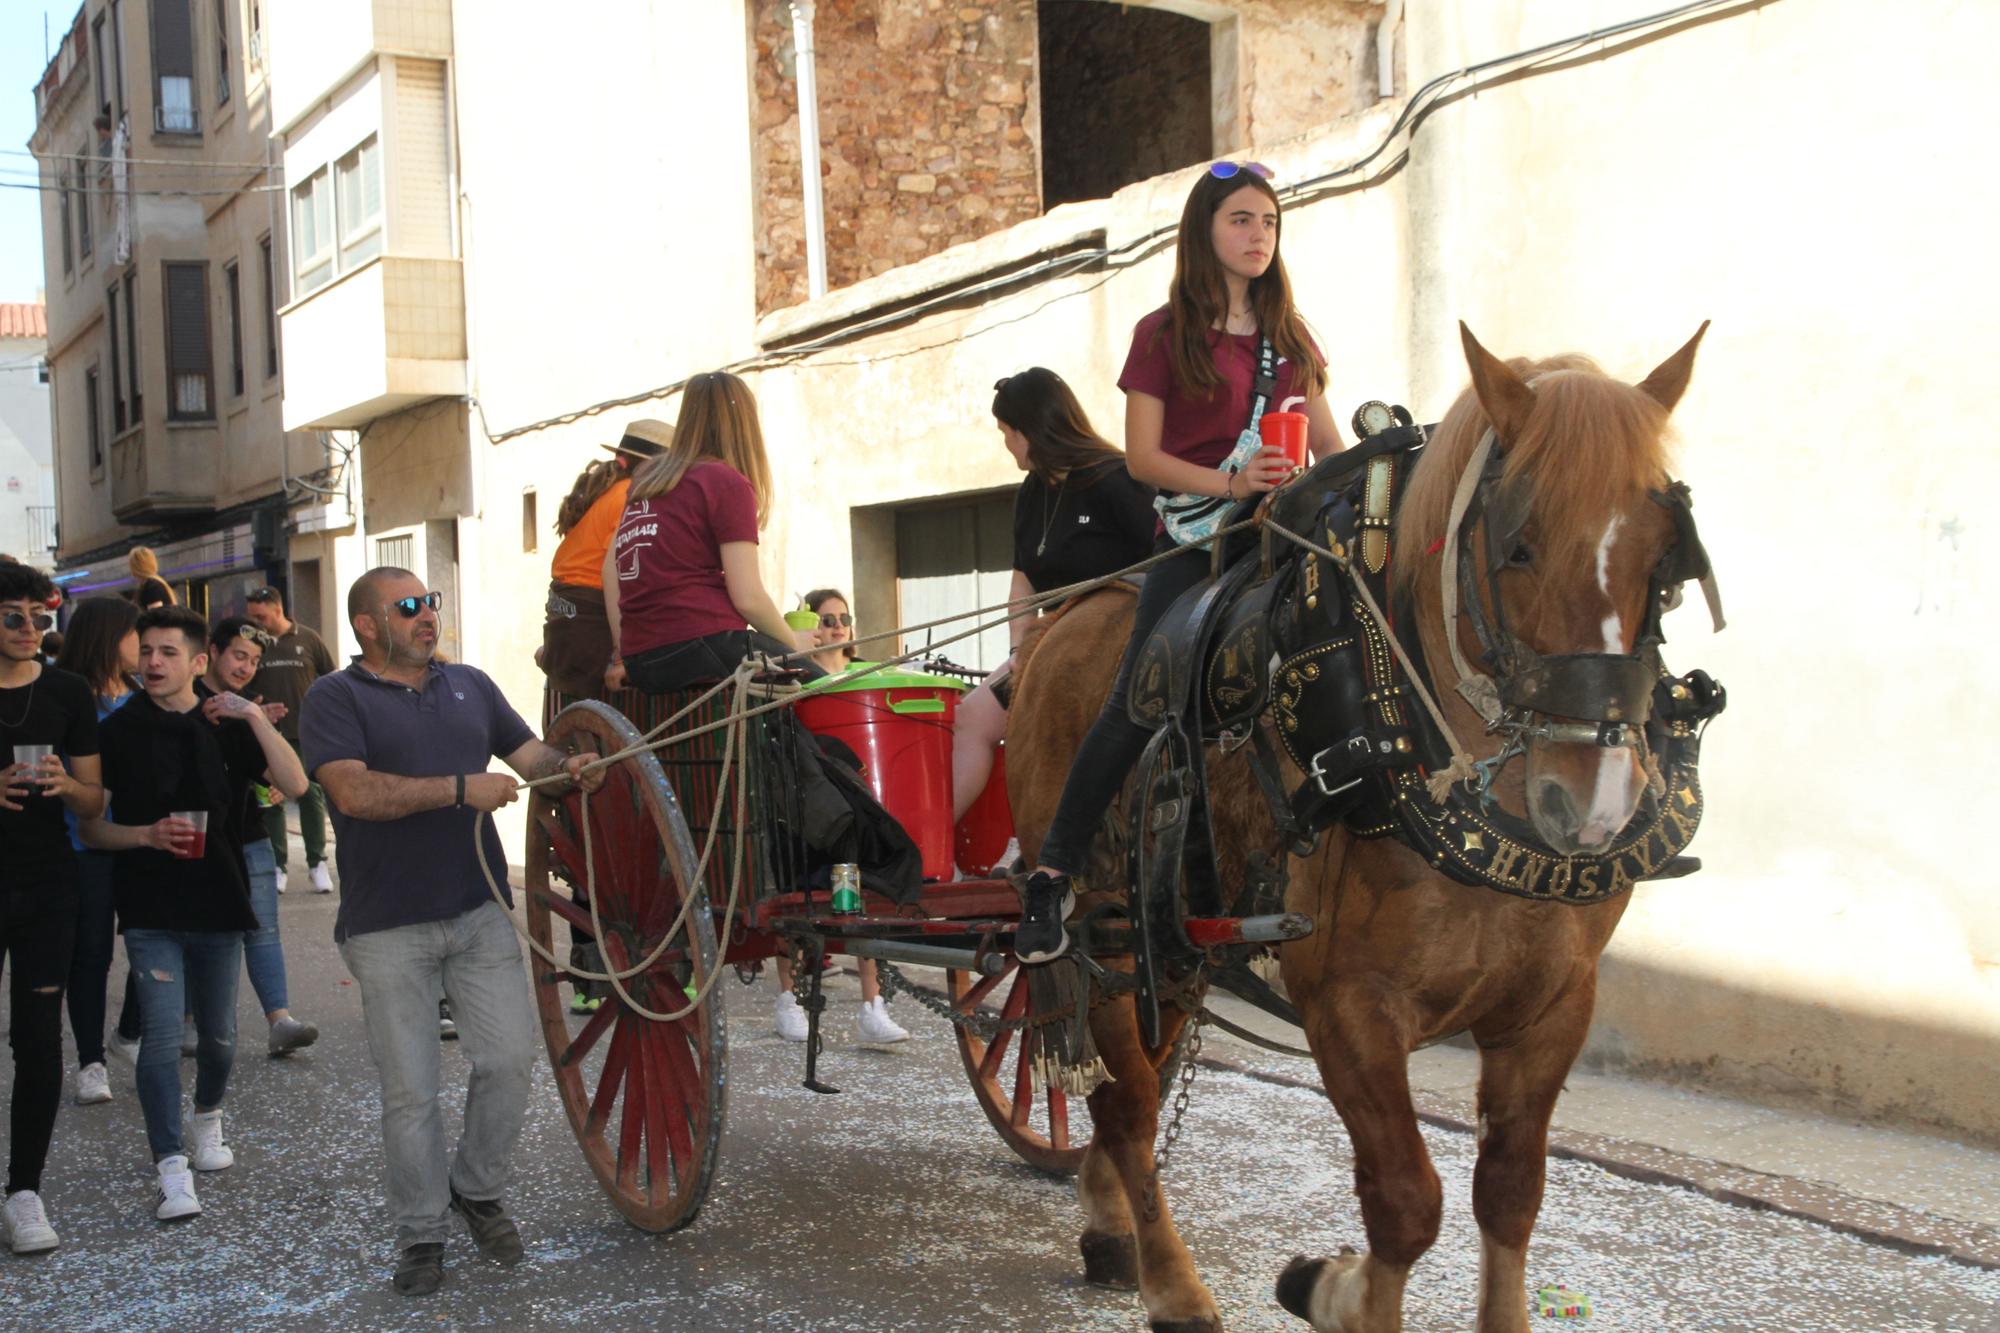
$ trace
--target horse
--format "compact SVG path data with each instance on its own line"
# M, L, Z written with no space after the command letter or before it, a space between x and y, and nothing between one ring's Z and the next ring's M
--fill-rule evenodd
M1621 892L1584 905L1519 897L1457 882L1397 838L1364 838L1335 825L1307 855L1287 861L1286 908L1312 918L1312 934L1278 949L1280 970L1332 1104L1350 1137L1367 1250L1293 1261L1276 1279L1278 1302L1322 1333L1395 1333L1408 1274L1439 1234L1443 1192L1419 1130L1408 1079L1408 1055L1426 1043L1469 1033L1481 1056L1473 1211L1482 1237L1476 1323L1481 1333L1526 1333L1526 1252L1542 1199L1549 1118L1591 1020L1599 958L1630 898ZM1502 745L1455 687L1453 663L1480 658L1479 634L1465 607L1445 637L1443 548L1461 478L1489 432L1504 454L1504 484L1528 497L1524 520L1479 606L1537 654L1630 654L1658 589L1649 578L1677 537L1670 509L1656 501L1670 479L1670 413L1685 391L1705 326L1636 386L1611 378L1584 356L1501 361L1460 325L1471 380L1438 426L1407 485L1391 531L1399 634L1415 626L1444 717L1475 759L1493 760ZM1188 1015L1164 1005L1157 1045L1146 1045L1129 995L1096 1006L1090 1030L1111 1077L1086 1098L1094 1129L1077 1181L1085 1221L1079 1244L1089 1281L1138 1288L1154 1333L1219 1332L1220 1314L1173 1222L1154 1163L1162 1068ZM1025 864L1033 865L1075 748L1107 695L1132 614L1130 596L1104 589L1070 603L1024 646L1007 735L1010 795ZM1491 785L1491 796L1560 857L1600 849L1632 819L1649 784L1648 759L1634 747L1576 743L1573 731L1531 740ZM1275 847L1274 823L1243 759L1210 746L1206 759L1219 875L1239 878L1251 851ZM1123 893L1120 850L1100 837L1077 911ZM1479 541L1488 517L1464 535ZM1288 787L1302 775L1286 761Z

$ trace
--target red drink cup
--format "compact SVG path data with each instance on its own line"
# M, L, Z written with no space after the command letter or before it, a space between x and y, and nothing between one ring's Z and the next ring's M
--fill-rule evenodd
M1291 475L1296 476L1308 467L1310 460L1308 449L1308 418L1302 413L1286 411L1273 411L1264 413L1260 420L1260 434L1265 447L1283 452L1291 463Z
M205 855L206 836L209 814L207 810L170 812L172 818L185 821L194 826L195 833L177 842L173 854L177 859L202 859Z

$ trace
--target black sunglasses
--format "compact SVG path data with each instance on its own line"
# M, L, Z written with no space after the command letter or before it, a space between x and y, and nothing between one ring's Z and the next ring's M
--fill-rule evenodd
M442 597L440 592L432 591L420 596L413 596L395 600L387 605L406 619L413 619L419 615L422 608L427 607L435 611L441 609Z
M278 602L282 599L279 590L275 587L267 585L248 594L246 598L248 602L260 603L265 602Z
M853 616L849 613L821 613L819 618L821 626L825 628L842 627L853 627Z
M32 625L37 631L46 632L53 628L55 621L52 616L37 613L32 615L16 611L9 611L0 617L0 625L11 631L17 631Z
M1221 180L1231 179L1243 172L1248 172L1257 176L1268 182L1273 179L1274 174L1271 168L1259 162L1238 163L1229 161L1217 161L1209 164L1208 171L1211 176Z

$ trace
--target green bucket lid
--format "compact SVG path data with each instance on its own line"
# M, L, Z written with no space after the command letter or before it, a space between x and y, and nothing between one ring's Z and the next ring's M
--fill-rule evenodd
M829 692L922 688L968 690L969 683L957 677L931 674L900 667L891 667L852 678L830 676L805 686L808 691ZM850 670L863 670L876 664L857 660L850 664Z

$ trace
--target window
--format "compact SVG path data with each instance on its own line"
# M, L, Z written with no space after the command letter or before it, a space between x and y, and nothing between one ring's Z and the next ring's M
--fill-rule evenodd
M231 347L231 394L240 397L245 391L244 346L241 312L240 272L238 264L231 260L224 268Z
M126 112L122 49L122 10L123 0L112 0L109 12L112 49L112 96L115 102L116 120L122 120Z
M537 491L531 488L523 491L522 502L522 549L524 553L535 553L538 544Z
M155 130L168 133L199 133L200 125L194 90L194 49L189 0L152 0L151 9L155 104Z
M338 191L338 218L341 272L349 271L382 251L382 198L380 152L376 137L371 136L338 162L335 169Z
M57 170L57 191L59 202L59 222L61 233L62 270L66 274L72 271L74 262L72 247L70 179L69 166L59 164Z
M399 535L380 538L375 541L375 566L409 569L414 565L414 534L407 533Z
M87 142L78 150L75 177L79 195L77 213L77 252L80 259L87 260L91 257L93 248L91 213L92 192L90 168L87 164L90 155Z
M123 396L123 381L121 377L119 334L119 289L115 283L107 290L108 341L113 425L114 433L123 433L127 420L127 405Z
M92 51L96 93L100 116L108 129L112 110L110 88L106 75L105 47L106 35L106 20L104 14L100 14L92 23Z
M91 366L85 372L87 438L89 447L89 462L92 470L101 469L104 462L100 410L99 368Z
M136 328L137 305L137 269L127 270L123 282L124 292L127 389L129 404L129 417L131 424L136 425L143 419L143 403L141 369Z
M293 250L297 287L300 293L310 292L330 280L333 274L332 200L328 174L323 168L293 190Z
M268 379L277 375L279 368L279 350L277 312L279 301L276 287L272 236L266 234L259 242L262 271L265 353L264 377Z
M164 263L163 270L167 331L167 370L170 389L168 420L205 420L213 418L211 353L206 295L206 263Z
M218 107L228 103L231 93L231 68L228 32L228 11L231 0L213 0L216 23L217 62L216 67L216 102Z

